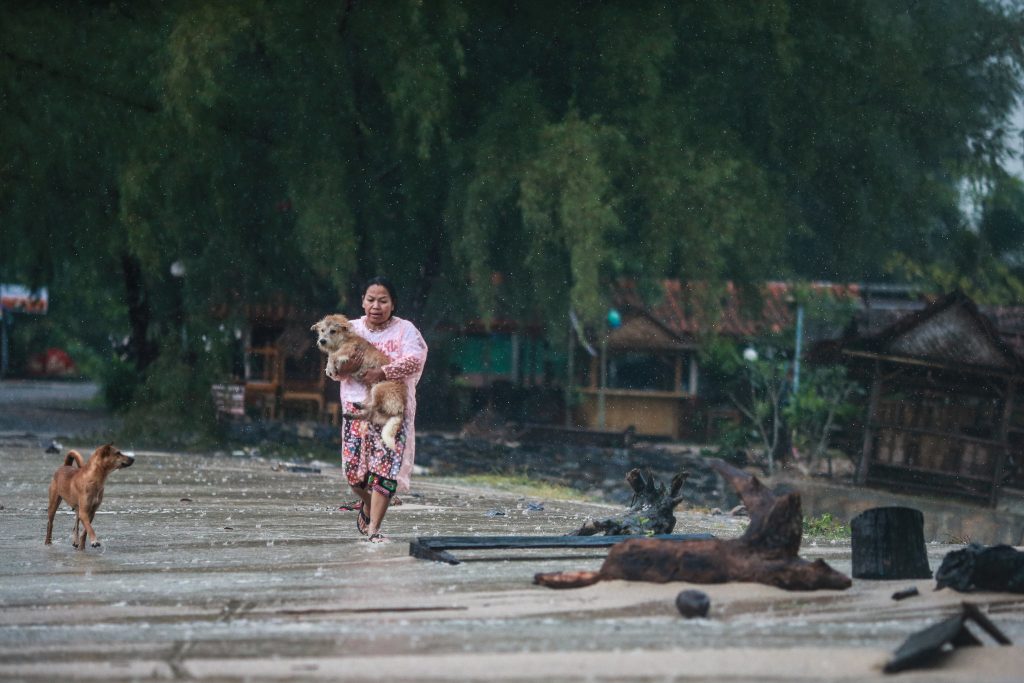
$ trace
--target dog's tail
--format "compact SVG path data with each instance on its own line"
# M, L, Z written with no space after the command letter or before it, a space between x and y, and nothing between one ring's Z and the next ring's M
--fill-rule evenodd
M396 440L397 434L402 424L402 417L398 416L392 416L387 419L381 433L381 439L390 450L396 450Z
M75 463L80 468L84 466L82 455L78 451L74 450L69 450L65 458L64 466L70 466Z

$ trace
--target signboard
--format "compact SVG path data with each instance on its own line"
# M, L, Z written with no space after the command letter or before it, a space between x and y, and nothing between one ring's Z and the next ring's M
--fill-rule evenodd
M48 310L48 291L46 287L33 291L26 286L11 284L0 284L0 310L22 313L45 315Z
M224 414L242 416L245 414L245 386L242 384L216 384L211 387L212 396L217 414Z

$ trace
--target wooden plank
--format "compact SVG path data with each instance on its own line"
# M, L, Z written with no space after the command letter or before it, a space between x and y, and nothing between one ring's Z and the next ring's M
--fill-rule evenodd
M1000 425L1000 447L997 453L997 457L993 473L992 488L988 506L995 508L998 502L1005 464L1009 447L1009 426L1013 411L1013 405L1015 398L1016 384L1011 376L1007 381L1007 387L1004 397L1004 402Z
M456 564L461 562L447 551L456 550L567 548L594 548L609 547L621 541L641 537L632 535L596 536L446 536L420 537L410 543L410 555L417 558ZM645 537L665 540L688 541L713 539L714 535L703 533L695 534L662 534Z
M862 486L866 484L871 463L874 432L872 425L876 418L882 384L880 362L876 360L873 370L873 375L867 412L864 423L865 425L861 456L858 462L855 473L855 484Z

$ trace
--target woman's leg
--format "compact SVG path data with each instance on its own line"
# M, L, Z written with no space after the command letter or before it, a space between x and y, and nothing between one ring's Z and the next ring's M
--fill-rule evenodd
M379 532L383 519L390 504L390 496L382 494L381 492L375 490L369 495L370 501L368 506L370 518L370 522L367 529L368 536L372 536Z
M396 436L396 450L389 449L380 436L380 427L369 424L366 433L366 446L364 452L367 458L368 475L366 488L370 501L368 509L370 518L367 527L367 534L370 540L381 540L379 536L382 521L390 505L397 488L396 478L400 468L405 445L405 430L403 425Z
M371 495L368 486L368 475L364 450L367 446L364 438L367 430L367 423L359 420L345 419L342 428L342 461L347 481L353 493L357 495L361 503L360 508L357 512L356 527L364 536L370 520ZM353 410L352 405L347 402L343 404L346 411Z
M371 509L371 497L363 484L358 486L349 484L352 491L362 502L362 511L368 511Z
M367 529L367 535L372 539L375 534L379 533L382 521L390 505L392 496L397 488L397 481L372 473L369 475L367 488L370 496L369 514L370 520Z

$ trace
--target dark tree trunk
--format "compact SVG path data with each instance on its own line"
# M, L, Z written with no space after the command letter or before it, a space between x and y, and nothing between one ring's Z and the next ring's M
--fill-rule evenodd
M852 573L854 578L881 580L892 580L922 578L930 578L932 574L928 563L923 532L923 515L919 510L903 507L882 507L865 510L851 521L852 543Z
M755 477L716 459L709 463L739 494L750 514L750 524L741 538L686 541L650 539L629 539L613 546L599 571L541 573L535 576L535 583L555 588L565 588L589 585L604 579L658 582L683 581L698 583L719 583L733 581L758 582L790 590L845 589L851 585L850 578L834 570L822 560L808 562L798 557L802 533L802 514L799 494L794 492L777 497Z
M148 333L151 320L151 309L141 267L137 259L129 254L122 253L121 258L122 272L125 285L125 296L131 332L128 344L130 357L134 360L137 370L144 371L155 359L158 352L157 346L149 340Z
M656 481L650 473L646 475L638 469L632 469L625 478L634 493L630 507L624 513L608 518L588 521L570 535L587 536L601 533L612 536L619 535L651 535L672 533L676 523L674 509L684 498L678 494L689 475L686 471L677 473L673 478L669 488Z

